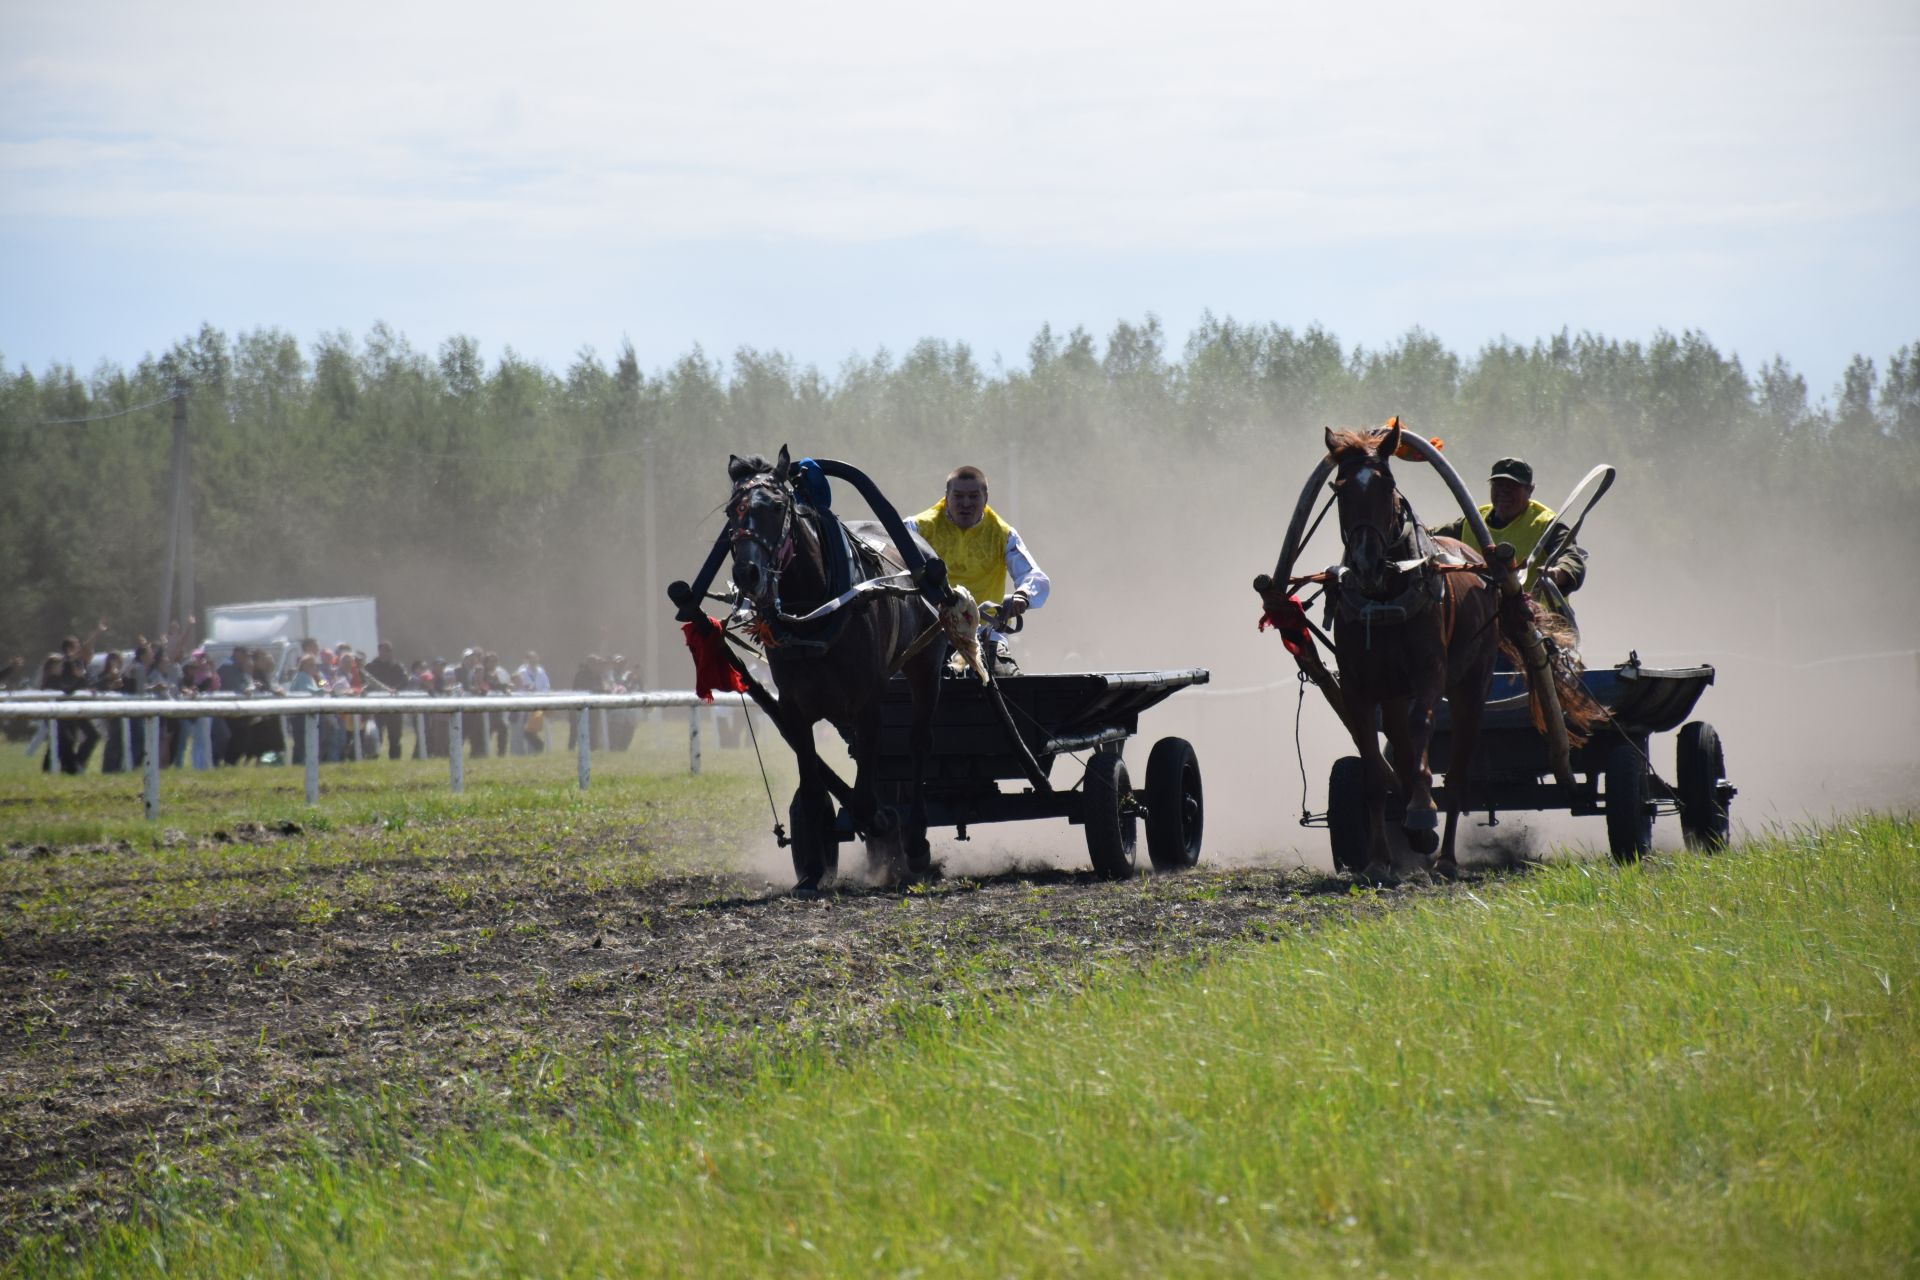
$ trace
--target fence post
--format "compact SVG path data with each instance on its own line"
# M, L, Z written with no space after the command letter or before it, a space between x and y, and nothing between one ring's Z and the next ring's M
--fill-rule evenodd
M464 740L463 735L463 712L455 709L450 716L449 727L450 789L456 794L463 791Z
M425 713L415 713L413 717L416 737L412 759L419 760L427 758L427 717Z
M123 717L118 722L121 751L120 759L122 770L130 770L133 754L133 741L132 718Z
M357 763L362 762L363 758L362 735L362 727L363 717L356 714L351 716L343 717L343 723L347 724L353 740L353 749L352 760Z
M318 772L320 751L320 717L314 713L302 717L304 765L304 785L306 802L309 806L317 805L319 794Z
M689 767L691 775L698 775L701 771L701 731L700 727L701 709L697 706L690 706L688 710L689 722Z
M576 731L578 762L578 785L580 790L584 791L588 789L590 780L591 720L591 707L582 707L577 710Z
M143 800L145 816L148 820L157 819L159 811L160 766L160 716L147 717L144 723L145 744Z
M212 768L211 727L211 718L203 716L193 720L192 767L197 770L204 770Z
M63 771L64 761L61 754L58 732L58 721L49 719L43 722L51 764L49 772L58 773Z

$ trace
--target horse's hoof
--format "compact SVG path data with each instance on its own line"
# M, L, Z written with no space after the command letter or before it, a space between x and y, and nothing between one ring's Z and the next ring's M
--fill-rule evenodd
M812 901L821 899L825 896L819 888L806 885L799 885L794 888L791 894L792 898L799 901Z
M1437 879L1450 882L1458 880L1460 873L1457 861L1453 859L1437 860L1431 868L1432 875Z
M1429 856L1437 851L1440 842L1437 830L1411 827L1402 828L1409 847L1414 852L1423 856Z
M1384 888L1394 887L1399 883L1398 877L1391 865L1386 863L1376 862L1369 865L1355 876L1359 882L1373 887Z

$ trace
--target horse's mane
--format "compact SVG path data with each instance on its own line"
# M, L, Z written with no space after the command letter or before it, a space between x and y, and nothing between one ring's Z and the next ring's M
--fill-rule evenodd
M737 484L755 475L774 472L775 463L760 454L750 454L743 457L735 455L729 459L728 473L730 480Z
M1328 432L1331 448L1328 455L1329 459L1337 462L1354 453L1371 455L1392 428L1365 429L1341 428L1330 428Z

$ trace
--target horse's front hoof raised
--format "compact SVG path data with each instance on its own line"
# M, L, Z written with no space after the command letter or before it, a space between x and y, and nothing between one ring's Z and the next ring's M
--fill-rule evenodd
M1403 831L1409 847L1414 852L1423 856L1429 856L1436 852L1440 844L1439 834L1436 830L1411 827L1405 827Z

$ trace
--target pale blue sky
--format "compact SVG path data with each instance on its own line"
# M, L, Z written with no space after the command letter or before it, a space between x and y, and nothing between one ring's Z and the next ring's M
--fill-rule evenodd
M1019 364L1034 330L1161 315L1176 345L1204 308L1252 321L1326 325L1347 341L1379 345L1420 324L1464 354L1499 334L1530 340L1568 326L1626 338L1696 327L1753 365L1782 353L1825 395L1854 351L1877 358L1920 337L1920 4L1842 0L1817 4L1613 4L1582 15L1539 4L842 5L517 6L9 4L0 51L0 354L10 366L135 360L210 321L229 330L275 325L302 337L386 321L425 349L460 331L563 367L584 344L609 354L629 334L650 367L689 349L780 348L831 371L846 355L940 336Z

